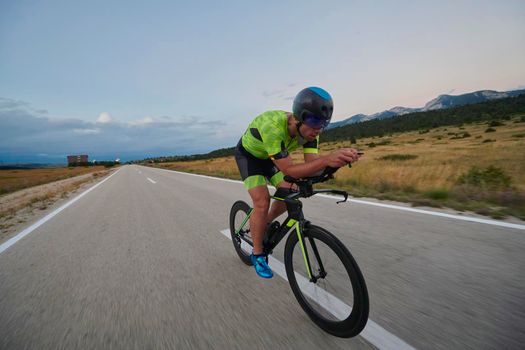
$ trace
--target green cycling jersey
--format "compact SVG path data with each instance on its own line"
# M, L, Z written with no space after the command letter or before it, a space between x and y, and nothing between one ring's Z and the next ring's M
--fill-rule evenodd
M289 134L288 127L288 116L292 114L285 111L273 110L261 114L254 119L249 125L242 137L242 144L245 149L256 158L263 159L279 159L284 158L294 151L301 145L304 153L318 153L319 136L313 141L307 141L299 137L292 138Z

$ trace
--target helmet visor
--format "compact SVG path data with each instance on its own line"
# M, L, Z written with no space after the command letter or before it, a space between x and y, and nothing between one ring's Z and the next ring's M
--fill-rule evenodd
M303 118L303 122L310 127L318 129L319 128L324 128L329 125L330 120L316 115L315 114L307 113Z

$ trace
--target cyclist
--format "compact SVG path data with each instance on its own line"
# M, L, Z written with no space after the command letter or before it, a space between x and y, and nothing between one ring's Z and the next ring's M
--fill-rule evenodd
M358 160L358 155L356 149L342 148L324 156L319 156L319 135L329 123L333 112L333 101L328 92L318 87L308 87L298 93L293 102L293 113L277 110L268 111L256 117L249 125L236 147L235 156L238 167L245 186L249 193L253 203L254 210L250 218L250 224L253 248L251 260L259 277L268 278L273 277L273 273L267 262L267 257L263 252L262 243L266 226L286 211L285 203L281 201L275 201L269 209L270 197L267 185L267 180L276 187L285 187L289 188L293 185L283 180L285 174L295 178L300 178L314 175L328 166L339 167ZM305 163L294 164L290 155L301 145L303 149Z

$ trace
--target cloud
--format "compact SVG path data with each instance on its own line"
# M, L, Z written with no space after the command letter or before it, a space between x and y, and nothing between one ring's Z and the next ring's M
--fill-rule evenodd
M295 83L288 83L285 88L281 88L270 90L265 90L262 92L262 96L268 99L278 100L282 101L286 101L293 100L293 99L297 93L298 92L296 86L299 84Z
M46 161L54 157L64 163L66 154L84 153L89 154L91 159L95 157L100 160L118 157L125 159L139 159L151 156L202 153L218 148L234 146L239 132L232 125L220 120L205 120L198 116L185 115L176 117L170 116L148 116L131 121L120 122L106 112L102 113L95 122L73 119L62 119L52 118L39 112L26 102L0 98L0 161L10 161L21 159L37 162L36 158L44 160L43 154L47 154Z
M283 89L278 89L276 90L266 90L262 92L262 95L267 98L274 97L278 95L280 95L284 93L286 91Z
M27 102L23 101L6 98L0 97L0 110L6 112L8 111L14 113L26 112L32 114L37 115L48 114L48 111L44 109L37 109L33 108L31 104Z
M73 132L79 134L96 134L100 133L100 130L98 129L73 129Z
M154 122L154 121L152 117L146 117L144 118L129 122L128 124L132 126L138 126L150 124Z
M101 112L97 120L97 123L105 124L110 123L114 121L111 116L108 112Z

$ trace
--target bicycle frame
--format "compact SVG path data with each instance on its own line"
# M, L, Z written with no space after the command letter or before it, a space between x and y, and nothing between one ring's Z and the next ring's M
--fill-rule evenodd
M309 197L319 193L333 193L345 195L345 200L339 202L346 201L348 195L345 191L329 190L313 190L310 184L305 190L300 187L301 191L297 192L291 191L287 189L281 188L277 190L272 199L285 202L288 212L288 216L275 232L269 236L266 231L263 240L263 249L265 254L271 254L273 250L280 242L291 230L295 230L300 244L302 254L309 280L315 283L318 279L327 276L315 243L311 238L309 241L319 265L319 274L315 276L312 270L308 252L305 246L305 242L303 233L305 228L309 223L304 217L302 207L302 202L297 198L304 197ZM253 212L252 208L236 233L238 235L248 221ZM281 195L287 192L292 194L285 197ZM245 240L248 244L253 245L250 241Z

